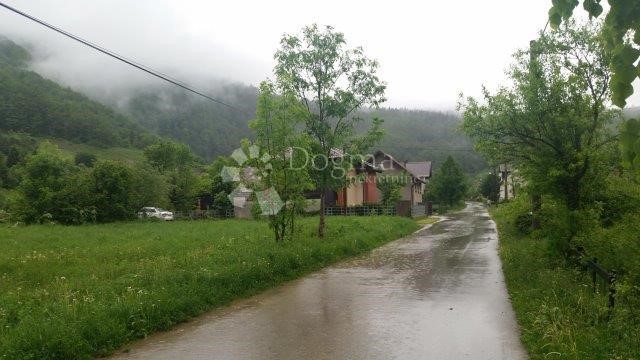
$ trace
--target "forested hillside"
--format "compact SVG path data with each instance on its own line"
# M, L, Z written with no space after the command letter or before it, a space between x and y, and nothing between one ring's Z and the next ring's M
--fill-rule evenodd
M457 161L466 173L476 173L486 167L486 163L478 154L473 151L473 146L466 136L458 132L461 121L460 117L453 113L419 110L395 109L381 109L365 113L363 117L378 117L384 119L385 137L379 147L400 160L417 161L432 161L435 168L439 167L450 155Z
M240 109L236 110L195 97L179 89L169 88L150 89L144 93L136 94L122 110L145 127L161 135L189 144L195 153L208 159L223 155L227 155L238 146L240 139L252 137L248 126L249 114L254 114L257 97L257 88L238 84L223 86L215 92L216 96ZM401 160L418 161L430 160L438 167L450 153L466 172L475 173L487 166L480 156L474 152L469 139L457 131L461 120L456 114L434 111L395 109L366 110L359 115L367 121L374 117L378 117L384 120L385 136L383 142L376 147L385 150Z
M241 139L252 137L247 123L255 116L257 96L257 88L236 84L228 84L206 92L228 104L234 104L232 108L203 99L176 87L169 86L157 88L150 88L133 95L122 109L124 113L128 115L145 128L158 134L188 144L195 153L209 160L221 155L227 155L237 148Z
M126 117L112 109L68 88L63 87L27 69L30 53L6 38L0 38L0 132L23 132L33 136L57 138L102 147L118 146L131 147L141 147L153 142L154 136Z
M158 136L170 138L189 145L194 153L208 160L231 153L243 138L251 138L252 134L248 126L249 121L254 117L258 92L255 87L231 83L222 84L205 90L208 94L234 106L232 108L206 100L172 86L151 87L126 95L127 100L118 105L106 106L81 94L45 78L27 68L31 57L28 51L5 38L0 39L0 131L25 133L35 137L63 139L74 143L105 147L128 147L141 148L153 142ZM431 111L396 109L381 109L374 111L365 111L360 115L366 119L377 117L384 119L385 138L378 147L392 154L398 159L413 161L431 160L437 168L450 153L466 172L475 173L485 167L484 161L473 151L467 137L457 132L461 120L455 114ZM109 99L97 99L107 104L116 104Z

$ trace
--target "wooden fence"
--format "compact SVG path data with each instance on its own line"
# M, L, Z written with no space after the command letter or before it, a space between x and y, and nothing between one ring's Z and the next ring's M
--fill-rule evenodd
M225 211L209 210L197 210L182 212L174 212L174 220L188 220L211 219L223 219L234 218L235 214L234 209L229 209Z
M365 216L388 215L396 215L396 208L393 206L371 205L363 205L359 206L344 207L338 206L329 206L325 207L325 215L330 216L335 216L339 215L348 216Z
M607 295L607 305L610 311L615 307L616 287L616 272L612 270L608 270L598 263L597 258L592 258L585 261L586 255L583 247L579 247L568 251L568 255L572 258L576 260L577 264L584 270L590 273L592 281L592 288L594 293L598 293L598 290L603 290Z

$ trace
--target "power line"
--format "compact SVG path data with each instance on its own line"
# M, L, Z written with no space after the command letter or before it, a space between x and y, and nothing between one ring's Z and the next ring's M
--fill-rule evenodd
M244 113L244 111L222 101L214 98L194 89L180 81L174 79L169 76L162 73L142 64L136 62L114 52L75 35L26 13L15 8L0 1L0 6L5 8L28 19L48 28L56 32L92 48L97 51L116 59L138 69L151 75L161 79L213 102L217 103L239 112Z
M381 145L381 147L387 147L396 149L411 150L423 150L428 151L451 152L467 152L476 153L476 151L472 149L468 148L454 148L434 147L422 146L418 145L414 146L389 145L388 145Z

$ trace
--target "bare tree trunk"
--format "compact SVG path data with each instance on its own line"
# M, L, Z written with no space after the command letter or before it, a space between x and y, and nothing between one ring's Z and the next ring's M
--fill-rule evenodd
M515 199L516 193L515 188L516 184L515 186L515 181L514 176L511 177L512 189L512 194Z
M505 164L504 181L504 190L505 194L504 199L505 202L509 200L508 189L508 173L506 170L506 166Z
M326 193L326 189L323 188L321 191L320 200L320 208L318 232L318 237L323 239L324 235L325 225L325 207Z
M535 193L531 195L532 213L532 229L540 229L541 226L539 217L542 204L542 198L540 194Z

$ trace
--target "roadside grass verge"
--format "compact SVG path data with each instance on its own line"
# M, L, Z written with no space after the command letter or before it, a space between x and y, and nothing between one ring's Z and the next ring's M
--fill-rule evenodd
M429 216L425 216L423 217L415 218L416 223L422 227L423 227L430 224L436 223L439 219L436 217Z
M324 240L316 238L317 218L300 219L300 231L295 240L276 245L266 222L239 220L182 222L139 222L71 227L57 226L1 227L0 233L0 357L10 359L68 359L107 355L128 342L156 331L169 329L175 324L241 297L245 297L345 258L365 252L415 231L419 226L410 219L395 217L332 217L328 219L328 232Z
M498 226L500 241L499 250L508 289L521 331L521 339L532 359L640 359L640 327L629 315L630 309L623 304L617 305L610 318L607 322L607 299L605 291L594 293L589 275L564 259L553 250L553 245L550 239L543 238L541 234L524 235L518 232L515 222L516 217L526 211L526 204L516 201L492 209L491 213Z

